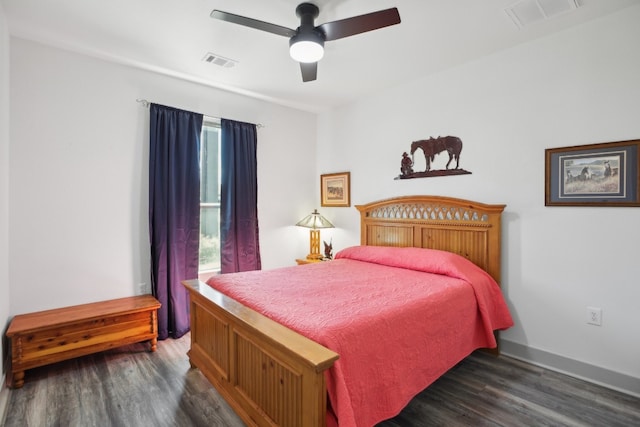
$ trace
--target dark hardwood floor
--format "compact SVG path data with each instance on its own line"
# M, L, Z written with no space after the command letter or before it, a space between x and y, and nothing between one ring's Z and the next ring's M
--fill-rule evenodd
M235 427L244 425L198 370L190 368L186 355L189 345L189 335L181 339L160 341L156 353L148 353L146 345L138 344L27 371L24 388L11 391L6 422L6 427L173 426L216 426ZM640 399L502 356L498 358L483 354L473 354L416 397L396 418L381 423L377 427L460 426L640 426Z

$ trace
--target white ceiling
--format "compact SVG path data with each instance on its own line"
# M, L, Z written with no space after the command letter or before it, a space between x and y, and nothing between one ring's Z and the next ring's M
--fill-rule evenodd
M301 81L299 65L288 56L288 40L284 37L209 18L210 11L218 9L295 29L300 23L294 11L300 0L1 0L3 4L11 35L98 57L144 68L310 111L321 111L351 101L374 91L415 79L536 39L638 4L640 0L578 0L580 7L572 11L518 28L504 10L522 0L314 0L321 10L315 25L392 7L398 7L402 24L326 43L325 56L318 65L318 80L305 83ZM201 61L208 51L239 62L232 68L225 68Z

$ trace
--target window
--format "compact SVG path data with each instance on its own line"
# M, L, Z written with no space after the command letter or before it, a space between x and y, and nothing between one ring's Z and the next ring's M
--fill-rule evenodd
M205 116L203 123L201 138L200 167L200 233L199 272L220 272L220 265L220 157L220 123Z

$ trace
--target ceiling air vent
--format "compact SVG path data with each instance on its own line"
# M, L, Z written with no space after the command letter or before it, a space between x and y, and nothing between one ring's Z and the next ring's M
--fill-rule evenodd
M223 57L219 55L211 53L207 53L204 57L202 61L226 68L230 68L236 65L238 61Z
M578 0L522 0L505 9L505 11L518 28L522 28L529 24L554 17L571 11L577 9L580 5Z

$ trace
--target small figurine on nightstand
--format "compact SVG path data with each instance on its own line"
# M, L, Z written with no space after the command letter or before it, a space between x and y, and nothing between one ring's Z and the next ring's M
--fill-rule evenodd
M333 258L332 247L332 241L328 244L324 241L323 240L324 246L324 260L330 260Z

